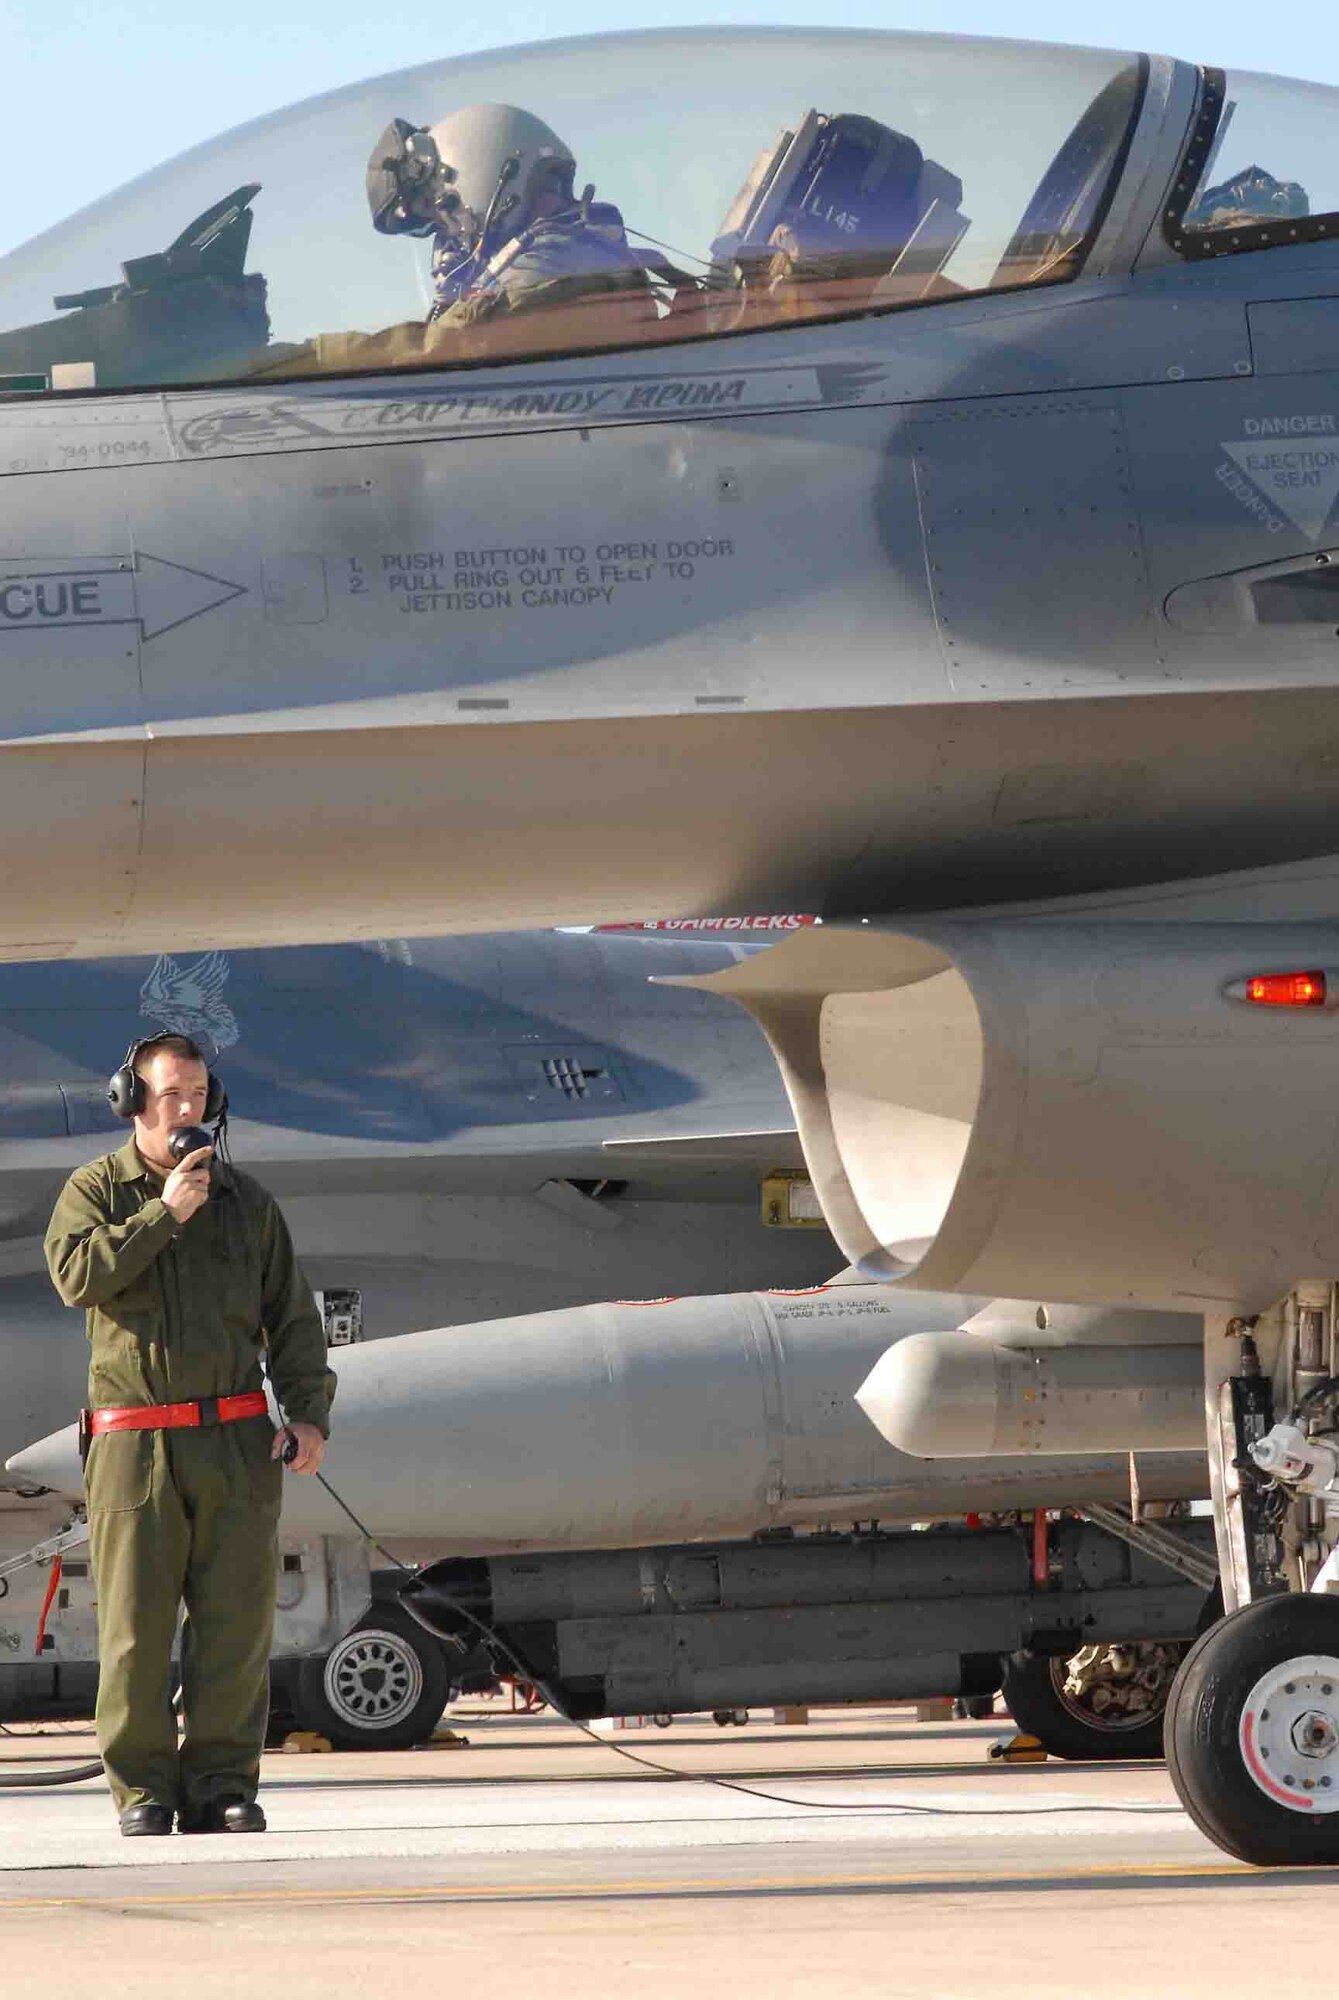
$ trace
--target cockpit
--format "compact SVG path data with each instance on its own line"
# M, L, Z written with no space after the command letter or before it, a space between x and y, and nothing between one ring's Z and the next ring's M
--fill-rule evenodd
M1139 55L910 34L725 29L628 34L568 41L420 66L299 105L200 146L0 260L0 396L282 380L641 346L1065 282L1079 275L1113 197L1143 103L1150 66ZM1215 145L1180 220L1181 253L1193 256L1336 209L1333 93L1249 76L1226 80Z

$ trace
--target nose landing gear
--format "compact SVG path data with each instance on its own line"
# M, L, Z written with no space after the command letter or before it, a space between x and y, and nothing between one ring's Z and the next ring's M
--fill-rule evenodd
M1199 1829L1234 1856L1257 1865L1339 1865L1339 1600L1324 1594L1268 1597L1233 1614L1206 1632L1188 1654L1168 1707L1164 1736L1169 1770L1182 1804Z
M1339 1558L1330 1553L1339 1503L1339 1290L1327 1282L1299 1286L1276 1312L1254 1322L1205 1323L1210 1461L1221 1576L1230 1614L1204 1632L1185 1658L1168 1701L1163 1735L1169 1770L1182 1804L1200 1830L1235 1857L1257 1865L1339 1865L1339 1594ZM1224 1332L1239 1344L1238 1372L1228 1376ZM1275 1389L1293 1406L1290 1418L1274 1424Z

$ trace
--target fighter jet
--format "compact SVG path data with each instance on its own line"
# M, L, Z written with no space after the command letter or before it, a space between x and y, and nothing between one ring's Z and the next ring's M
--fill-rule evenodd
M61 1307L47 1276L40 1243L56 1190L74 1166L125 1141L126 1127L107 1106L106 1077L132 1039L168 1029L193 1035L214 1063L229 1093L228 1144L233 1156L281 1195L304 1264L341 1342L626 1296L823 1283L842 1262L820 1220L796 1227L766 1227L761 1186L771 1169L806 1188L787 1102L763 1038L738 1008L716 998L649 983L648 973L706 970L735 962L774 932L686 923L667 931L577 935L543 933L115 960L0 966L0 1343L6 1391L0 1407L0 1459L65 1422L82 1400L86 1358L80 1317Z
M785 908L860 915L1098 890L1309 858L1330 848L1333 608L1326 526L1339 478L1329 386L1333 99L1325 90L1132 54L931 36L725 29L592 37L425 65L310 101L201 145L0 260L0 737L9 868L0 899L0 943L36 958Z
M1227 1621L1204 1641L1172 1714L1177 1779L1205 1830L1252 1860L1339 1859L1339 1610L1301 1595L1329 1545L1316 1470L1279 1451L1265 1486L1240 1470L1282 1412L1300 1435L1333 1420L1336 1124L1328 1098L1339 981L1335 854L1338 191L1333 90L1160 57L935 37L717 30L565 42L382 77L200 147L1 263L0 414L2 799L14 857L0 899L5 948L40 957L713 911L810 909L826 922L727 975L777 1049L822 1207L846 1256L871 1278L1016 1300L1193 1312L1204 1319Z

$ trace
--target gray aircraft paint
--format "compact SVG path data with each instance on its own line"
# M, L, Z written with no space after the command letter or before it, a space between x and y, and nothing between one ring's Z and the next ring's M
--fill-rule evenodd
M1107 892L1332 856L1338 707L1331 618L1265 615L1277 584L1297 612L1339 543L1321 508L1329 464L1298 457L1296 420L1331 413L1336 246L1317 242L1182 266L1158 229L1203 93L1189 66L1155 61L1141 122L1084 278L1060 290L942 301L921 311L759 332L678 349L378 381L75 399L0 411L0 493L14 532L4 651L22 661L0 681L5 813L40 870L11 869L0 897L0 942L16 956L227 948L238 943L584 921L686 909L803 908L853 915ZM520 570L578 567L577 547L620 573L525 582ZM1025 1271L1003 1258L1015 1291L1043 1278L1055 1245L1044 1240ZM442 644L440 592L411 586L448 567L452 644ZM1208 1258L1235 1224L1211 1216ZM505 572L506 582L456 582L474 569ZM179 615L154 601L171 576ZM1324 867L1314 897L1335 907Z
M704 908L885 909L1136 883L1162 874L1301 859L1332 848L1333 782L1317 749L1339 731L1331 629L1323 623L1261 624L1251 602L1211 634L1172 613L1177 594L1261 565L1327 556L1322 491L1285 509L1252 440L1332 405L1333 243L1182 265L1156 229L1197 99L1194 71L1158 59L1122 181L1082 279L1051 291L951 299L908 312L640 351L404 377L5 404L0 422L0 509L9 521L0 679L6 811L41 872L10 871L0 897L0 940L32 956L517 925ZM465 554L509 602L441 608L438 581ZM580 603L521 573L589 569ZM208 914L185 887L209 856Z
M1130 1469L1126 1456L981 1458L942 1465L906 1456L885 1442L855 1403L855 1392L883 1350L911 1333L957 1327L971 1301L840 1284L815 1291L604 1304L518 1319L418 1333L345 1351L335 1359L341 1379L328 1471L337 1488L375 1534L445 1553L497 1554L519 1548L594 1548L753 1534L768 1528L957 1516L971 1508L1002 1510L1127 1497ZM73 1428L31 1444L8 1461L10 1475L76 1495L83 1489ZM1202 1451L1155 1451L1139 1458L1141 1483L1149 1498L1196 1497L1206 1489ZM282 1529L286 1537L344 1533L348 1521L314 1481L287 1481Z
M328 1161L431 1156L450 1185L449 1166L515 1156L524 1164L511 1185L530 1185L524 1166L569 1161L568 1174L608 1175L607 1144L775 1132L785 1156L790 1113L755 1028L717 998L667 989L652 979L728 967L752 946L746 933L662 935L537 934L388 940L356 945L0 967L0 1187L7 1192L31 1172L69 1167L125 1131L105 1104L105 1079L131 1039L167 1028L195 1036L228 1080L235 1143L257 1165L309 1159L318 1134Z

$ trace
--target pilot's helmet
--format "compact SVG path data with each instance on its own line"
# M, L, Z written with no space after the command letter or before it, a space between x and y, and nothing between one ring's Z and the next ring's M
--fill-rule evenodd
M483 104L462 108L427 129L395 119L374 146L367 170L367 185L374 226L387 233L431 234L470 249L487 230L491 242L513 236L540 216L572 204L576 160L571 151L541 119L515 106Z

